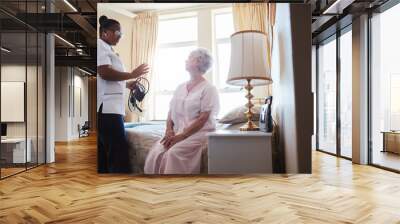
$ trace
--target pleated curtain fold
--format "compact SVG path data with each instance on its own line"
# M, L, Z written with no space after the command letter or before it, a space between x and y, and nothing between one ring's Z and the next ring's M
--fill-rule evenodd
M139 121L141 118L147 120L150 118L151 113L152 109L150 106L153 102L153 93L152 88L154 82L153 78L154 68L154 59L156 50L158 27L158 16L156 13L148 12L138 14L134 19L133 17L132 40L132 68L136 68L138 66L143 63L147 63L151 69L147 75L143 76L150 81L150 91L146 96L140 106L144 109L143 115L140 117L135 114L130 112L129 109L126 118L127 121Z

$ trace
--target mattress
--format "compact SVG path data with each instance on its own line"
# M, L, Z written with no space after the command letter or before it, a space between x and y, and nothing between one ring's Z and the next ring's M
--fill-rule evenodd
M127 139L130 147L130 159L134 173L143 173L143 170L146 157L149 151L156 142L162 138L165 132L166 125L165 122L146 122L142 123L126 123L125 127ZM229 124L218 124L217 129L231 130L238 129L242 124L231 125ZM205 173L207 169L207 150L205 150L202 156L201 172Z

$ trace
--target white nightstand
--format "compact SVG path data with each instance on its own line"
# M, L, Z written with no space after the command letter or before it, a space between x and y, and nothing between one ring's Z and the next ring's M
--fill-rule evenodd
M208 133L208 174L241 174L264 173L273 173L272 158L272 146L271 142L272 138L272 134L258 131L218 130L217 131Z

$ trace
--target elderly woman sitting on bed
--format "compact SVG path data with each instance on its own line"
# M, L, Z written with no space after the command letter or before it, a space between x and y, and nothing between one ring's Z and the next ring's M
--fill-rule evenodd
M207 50L200 48L191 52L186 62L186 69L190 75L190 80L178 86L174 93L173 97L170 104L165 135L161 140L154 145L148 154L146 160L144 170L145 174L193 174L200 173L200 167L202 151L206 148L206 133L215 130L216 123L216 119L219 109L219 101L217 89L202 76L211 68L212 59Z

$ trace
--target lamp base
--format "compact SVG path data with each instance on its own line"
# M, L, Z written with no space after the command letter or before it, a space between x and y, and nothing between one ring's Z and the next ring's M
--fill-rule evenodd
M247 93L246 97L248 100L247 104L246 105L248 110L245 113L245 114L247 118L247 123L240 127L240 131L259 131L259 127L255 124L252 121L253 114L252 111L252 107L254 106L251 101L251 100L253 97L254 96L250 93L253 88L250 82L251 80L252 79L247 79L247 84L245 87L246 91L247 89Z
M248 121L246 124L240 127L240 131L258 131L260 130L258 126L253 123L252 121Z

